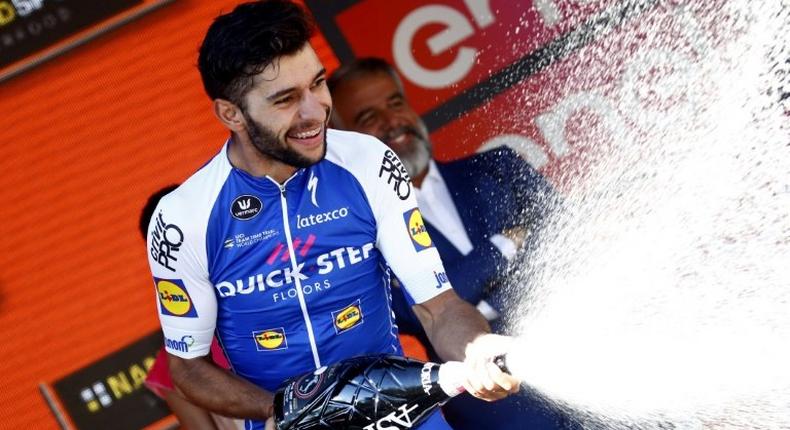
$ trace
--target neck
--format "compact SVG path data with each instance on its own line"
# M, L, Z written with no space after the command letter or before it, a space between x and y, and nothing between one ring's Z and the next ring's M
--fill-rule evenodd
M236 134L233 134L228 148L228 157L230 162L233 166L246 172L255 177L263 177L267 176L279 183L282 184L296 172L297 168L286 164L280 161L263 154L255 148L249 140Z

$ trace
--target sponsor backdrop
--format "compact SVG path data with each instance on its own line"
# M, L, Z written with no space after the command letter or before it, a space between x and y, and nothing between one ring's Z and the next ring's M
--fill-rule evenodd
M155 287L146 267L145 248L137 230L138 213L148 195L166 184L182 181L215 152L227 135L213 118L195 68L197 46L211 19L237 1L178 0L0 84L0 160L3 215L0 231L0 329L3 333L0 402L0 428L58 428L42 392L51 396L59 407L73 410L64 419L73 424L83 414L120 405L129 391L141 390L138 379L146 371L153 345L135 346L157 329ZM313 42L329 71L341 60L374 54L392 61L403 75L408 95L431 130L437 159L451 160L494 145L508 144L560 184L560 172L574 172L579 155L607 139L606 129L634 124L640 110L656 106L655 90L635 85L642 76L639 62L652 35L643 33L637 24L677 13L679 1L646 0L637 4L612 0L398 0L305 0L319 22L323 34ZM695 31L710 31L718 24L708 12L720 2L714 0L697 9L684 9L678 45L697 49ZM0 0L0 37L8 34L9 5L20 10L75 2ZM334 314L336 330L351 330L364 319L364 310L354 303ZM283 348L288 342L281 328L272 327L255 334L261 348ZM428 245L420 237L422 222L419 211L404 214L418 249ZM93 17L99 20L138 1L112 1ZM602 55L601 44L635 54L631 57ZM0 65L15 62L19 55L2 46ZM114 378L115 394L107 377L125 375L128 385ZM611 37L627 31L630 37ZM113 356L114 365L102 367Z
M87 41L99 34L153 10L174 0L107 0L100 2L84 0L6 0L0 2L0 80L10 77Z
M719 42L723 20L721 8L726 1L644 0L637 2L610 0L428 0L305 0L315 14L325 36L341 62L355 57L376 56L388 59L402 75L408 97L431 131L436 159L453 160L492 146L511 145L533 165L561 186L583 168L583 154L610 141L612 129L637 128L641 112L656 110L657 102L676 102L683 99L680 94L668 94L664 79L683 68L683 64L710 47L701 46L702 39L713 45ZM660 68L648 64L649 58L667 58Z
M43 394L48 393L65 413L68 424L94 423L86 428L140 428L141 422L129 421L127 411L135 411L152 400L140 383L162 338L151 337L158 327L155 287L147 268L145 247L137 226L140 211L148 195L166 184L182 181L214 154L227 135L213 118L195 66L197 48L207 27L218 13L230 10L238 0L176 0L0 84L0 198L3 206L0 227L0 355L0 429L56 429L60 427ZM16 5L20 11L27 7L81 4L102 5L151 2L20 1L0 0L0 11ZM313 43L328 69L336 67L337 61L320 36ZM95 424L112 415L124 417L130 427ZM154 419L157 413L154 403L147 412L146 419ZM4 65L10 58L2 47L0 59ZM166 418L154 425L159 428L173 421ZM0 47L6 31L7 27L0 26Z

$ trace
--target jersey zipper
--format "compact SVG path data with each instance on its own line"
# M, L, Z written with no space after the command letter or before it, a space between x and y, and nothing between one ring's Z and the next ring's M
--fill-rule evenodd
M296 285L296 289L299 302L307 330L310 345L316 369L320 368L321 364L318 352L317 345L312 325L307 308L306 302L302 288L301 281L298 276L294 276L294 281ZM296 260L296 254L294 250L289 223L286 195L286 185L293 176L281 184L277 183L280 190L281 203L284 229L293 273L298 274L298 266Z

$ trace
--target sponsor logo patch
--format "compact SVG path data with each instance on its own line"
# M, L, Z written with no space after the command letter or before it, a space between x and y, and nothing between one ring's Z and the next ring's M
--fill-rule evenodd
M410 196L411 190L411 185L410 178L405 168L393 151L388 149L384 155L379 173L379 178L386 178L387 184L391 185L394 191L400 200L405 200Z
M404 220L407 226L408 232L416 251L422 251L432 247L433 245L432 241L428 233L420 212L418 208L414 208L404 213Z
M311 201L313 206L317 207L319 206L317 202L316 194L319 178L313 174L315 173L311 171L310 176L307 187L311 194Z
M181 340L178 341L167 338L165 340L165 344L168 349L173 350L184 352L189 352L189 348L195 343L195 339L189 335L181 336Z
M279 258L281 262L287 262L290 258L290 253L287 244L280 241L266 260L267 265L271 265L275 263L278 258ZM314 234L310 234L304 242L301 237L295 237L292 243L295 254L296 253L302 257L305 257L310 249L316 241L316 237Z
M444 284L449 282L449 280L446 274L446 272L439 272L433 271L434 275L437 282L437 285L434 287L438 289L442 288Z
M187 317L193 318L198 316L190 296L182 280L178 279L166 279L154 278L159 300L161 313L168 316Z
M175 270L172 266L172 262L177 261L176 253L177 254L184 240L184 235L181 229L175 224L169 224L164 220L163 213L160 211L155 218L155 223L153 228L150 233L151 239L150 256L159 264L169 270L174 272Z
M224 280L214 285L220 298L225 298L262 292L272 289L284 288L274 293L272 297L275 302L295 298L297 293L294 285L297 280L301 282L303 293L309 294L315 291L320 291L332 287L328 279L318 280L312 283L308 283L312 276L318 275L323 277L337 270L345 270L376 256L375 246L373 242L368 242L359 247L350 246L337 248L333 250L319 255L314 259L306 259L293 266L283 267L281 263L288 261L290 254L285 244L279 244L269 256L266 261L265 271L237 279ZM315 236L311 235L305 243L298 242L298 238L293 241L294 252L298 255L305 256L307 251L315 240ZM278 263L278 268L268 267Z
M223 243L223 247L227 249L236 248L241 248L254 245L260 242L271 238L279 234L279 230L270 229L258 233L247 235L249 234L241 233L237 234L232 237L226 239Z
M333 325L337 334L340 334L364 323L360 300L356 300L354 303L340 310L332 312Z
M303 217L297 213L296 220L297 229L300 229L326 223L344 218L349 215L348 207L341 207L341 208L325 212L326 213L311 214L307 216Z
M233 217L239 220L248 220L253 218L259 214L263 210L263 205L261 201L258 197L251 195L241 195L234 200L231 205L230 211Z
M255 341L257 351L268 351L286 349L288 346L284 328L280 327L276 328L263 330L253 332L253 337Z

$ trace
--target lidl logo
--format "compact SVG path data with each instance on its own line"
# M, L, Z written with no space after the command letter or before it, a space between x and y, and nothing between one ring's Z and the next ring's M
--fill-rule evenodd
M284 328L278 328L256 331L253 332L253 336L256 344L256 349L259 351L266 351L286 349L287 347L287 340Z
M433 245L432 241L428 233L420 212L418 208L413 208L404 213L404 219L411 239L416 251L421 251L432 247Z
M338 311L332 312L332 316L336 333L339 334L359 325L363 322L363 317L360 300L357 300L356 302Z
M158 294L160 305L160 310L163 315L194 318L198 316L188 292L182 280L178 279L164 279L154 278Z

